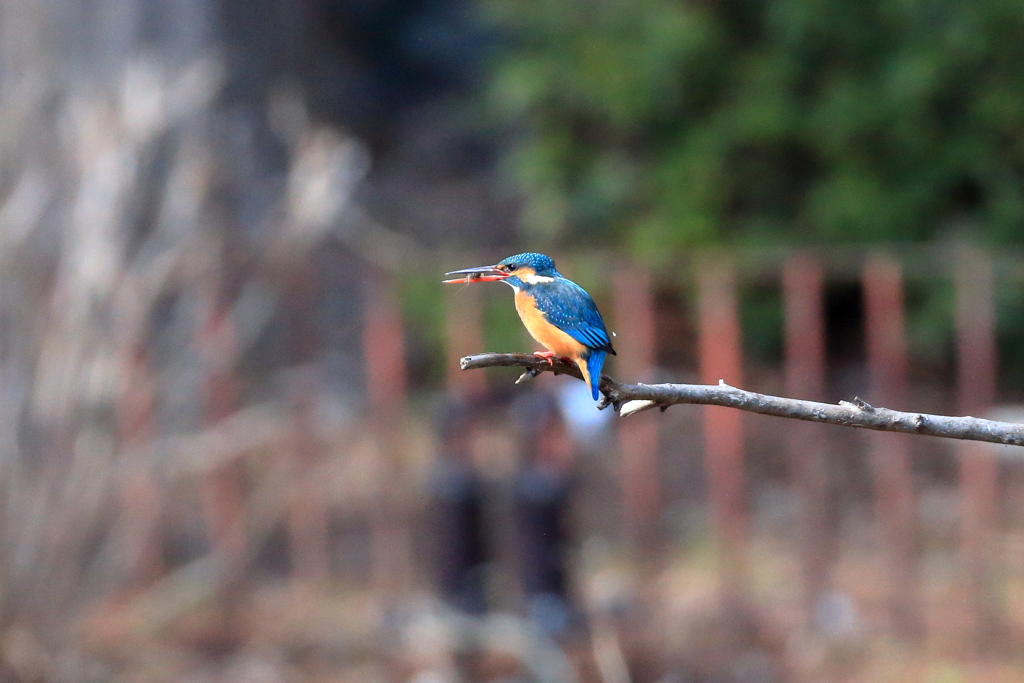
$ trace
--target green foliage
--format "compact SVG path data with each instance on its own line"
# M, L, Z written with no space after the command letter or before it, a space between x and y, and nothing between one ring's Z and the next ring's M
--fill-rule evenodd
M483 299L483 328L485 350L506 353L521 352L525 349L532 349L537 347L524 328L514 308L512 293L505 284L496 284L488 286L484 285L486 289L481 295ZM479 287L482 285L469 285Z
M953 367L955 360L954 300L955 296L951 274L943 268L920 268L906 276L904 287L907 344L911 350L912 362L917 371L932 378L943 377L951 380L954 374Z
M1006 272L1002 273L1003 277L999 278L995 293L997 328L997 342L999 349L998 365L1000 374L1001 385L1006 393L1008 401L1021 402L1024 398L1024 348L1020 341L1024 336L1024 277L1016 263Z
M733 0L714 4L680 0L480 0L490 21L507 37L489 70L490 97L496 111L519 132L508 161L525 194L524 227L540 242L627 244L642 255L655 256L667 248L714 243L907 241L927 239L970 223L997 243L1023 240L1024 195L1024 4L1011 0L863 0Z
M778 366L782 361L784 320L781 293L777 287L753 286L744 288L740 298L740 317L743 334L744 357L755 363Z
M431 359L443 358L446 341L444 334L444 294L440 280L435 273L428 271L408 270L399 282L399 293L403 320L406 327L405 352L410 378L414 386L441 381L444 367L437 363L430 363Z

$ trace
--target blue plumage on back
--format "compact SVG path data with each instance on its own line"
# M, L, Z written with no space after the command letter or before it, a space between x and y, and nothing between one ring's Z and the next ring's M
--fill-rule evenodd
M577 341L586 346L589 352L585 360L588 373L591 379L589 383L594 401L601 395L598 387L605 358L608 353L615 354L605 325L596 305L587 292L573 282L557 275L552 281L530 287L529 292L535 299L537 308L544 313L549 322L568 334Z
M591 349L600 349L614 353L602 318L595 304L587 292L573 282L559 276L551 282L531 287L528 292L535 298L538 309L543 312L551 323Z

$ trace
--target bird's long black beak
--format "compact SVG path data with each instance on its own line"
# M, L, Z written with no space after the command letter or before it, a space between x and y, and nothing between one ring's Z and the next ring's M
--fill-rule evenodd
M504 280L511 275L497 268L497 266L482 266L480 267L470 268L453 271L446 273L446 277L455 275L462 276L452 279L443 280L443 283L466 283L496 281Z

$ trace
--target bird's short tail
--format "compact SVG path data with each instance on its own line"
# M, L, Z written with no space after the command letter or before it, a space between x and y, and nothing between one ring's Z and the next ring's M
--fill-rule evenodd
M586 360L585 366L581 363L580 368L588 387L591 391L593 399L597 401L600 396L599 385L602 370L606 355L606 351L600 350L592 350Z

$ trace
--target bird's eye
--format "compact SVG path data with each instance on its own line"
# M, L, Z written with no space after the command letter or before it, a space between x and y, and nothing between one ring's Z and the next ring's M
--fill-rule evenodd
M513 272L519 267L515 264L510 264L506 266L507 271L509 272Z

